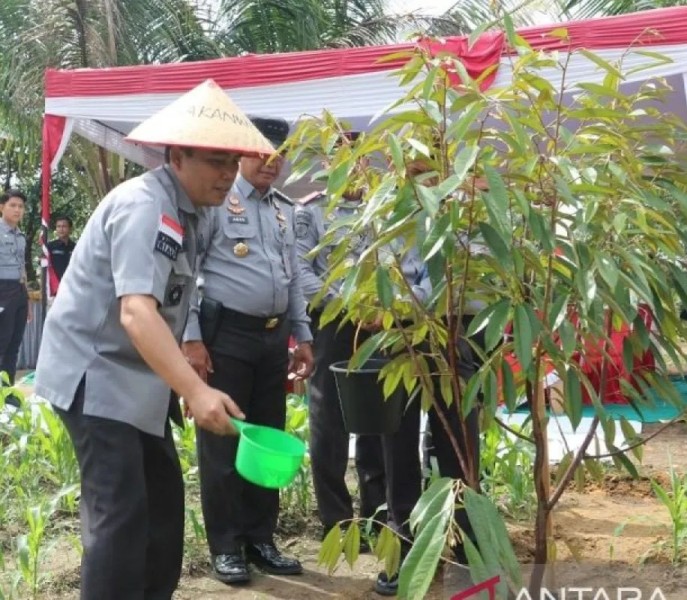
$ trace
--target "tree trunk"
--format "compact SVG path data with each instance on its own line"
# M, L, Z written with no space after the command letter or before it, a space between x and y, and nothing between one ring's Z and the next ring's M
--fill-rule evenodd
M535 522L535 537L534 568L531 575L529 585L529 592L531 597L538 597L546 572L549 555L549 543L552 538L553 530L549 504L550 492L550 471L549 462L545 396L543 382L539 380L534 388L529 382L527 388L532 413L533 433L535 444L535 461L534 466L535 488L537 499L537 510Z

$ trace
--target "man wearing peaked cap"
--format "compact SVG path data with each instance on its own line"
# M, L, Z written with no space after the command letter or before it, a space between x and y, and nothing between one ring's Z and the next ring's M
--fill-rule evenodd
M358 332L355 324L341 317L333 320L317 330L314 345L315 366L311 380L309 413L311 466L318 511L325 536L339 521L345 523L354 517L353 502L345 480L345 474L349 459L349 435L344 426L335 379L329 368L335 362L350 360L356 344L361 344L370 336L370 332L362 330ZM338 242L349 235L349 231L342 227L336 230L337 240L313 256L311 251L320 246L328 230L338 222L349 220L360 210L361 190L348 189L336 207L327 213L327 196L323 193L315 193L300 199L296 211L296 232L304 294L310 303L322 289L329 269L328 256ZM379 507L385 503L385 475L381 439L379 435L358 435L355 444L355 464L359 482L360 504L360 518L369 518L376 514ZM357 238L351 245L350 260L356 261L372 241L365 236ZM339 281L328 290L323 300L323 305L338 297L343 282ZM359 136L358 131L346 131L337 142L356 141ZM313 323L318 323L324 306L310 307ZM384 515L376 515L378 520L384 520Z
M288 374L297 378L307 378L312 368L311 335L306 314L296 253L293 203L273 186L282 169L283 159L280 155L242 158L239 175L223 206L211 209L208 231L208 247L203 259L202 275L204 280L203 299L198 311L192 310L184 337L183 348L190 362L210 384L232 395L250 422L284 429L286 416L285 385ZM237 440L199 429L197 434L202 506L213 571L217 579L228 584L246 583L250 578L247 562L251 562L270 574L299 575L303 569L298 560L282 555L273 542L279 511L279 491L261 488L243 479L234 468ZM285 120L253 117L253 123L274 146L280 146L287 138L289 127ZM290 335L298 344L290 361L288 347Z
M279 148L287 139L289 132L289 126L286 120L277 118L268 118L252 116L250 118L252 122L257 128L270 142L275 148Z
M166 147L167 164L115 187L103 200L92 215L77 246L45 324L37 368L36 395L48 400L65 424L74 445L81 475L81 507L83 550L81 574L81 598L85 600L170 599L179 581L183 554L184 498L182 475L171 432L169 418L183 424L178 398L182 395L197 424L219 436L234 432L228 417L244 415L228 394L208 386L187 363L179 347L191 297L195 295L196 262L204 243L198 227L205 219L206 207L221 204L235 179L241 155L259 155L272 152L272 146L214 82L207 81L184 95L131 132L129 140Z

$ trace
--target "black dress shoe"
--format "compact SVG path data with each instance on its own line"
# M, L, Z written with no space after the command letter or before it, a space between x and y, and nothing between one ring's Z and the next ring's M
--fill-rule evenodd
M296 559L283 556L273 543L269 543L246 544L246 557L248 561L267 573L278 575L294 575L301 574L303 570L301 563Z
M241 553L231 553L229 554L221 554L212 556L212 568L214 576L220 581L227 584L233 584L246 583L250 581L250 575L246 561Z
M385 596L396 596L398 591L398 573L389 579L386 572L382 572L378 574L375 584L375 592L380 595Z

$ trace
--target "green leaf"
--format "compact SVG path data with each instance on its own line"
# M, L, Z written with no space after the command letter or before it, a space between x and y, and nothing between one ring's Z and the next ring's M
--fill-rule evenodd
M499 306L505 303L509 304L509 300L501 300L499 303L485 307L477 315L472 318L466 331L466 337L470 338L484 329L489 323L493 313L497 311Z
M512 412L515 408L518 397L513 374L510 364L504 360L501 365L502 381L502 395L508 410Z
M453 402L453 388L452 383L453 379L451 375L447 374L441 374L440 379L440 390L441 396L446 406L450 407Z
M548 317L548 326L554 331L559 328L564 319L567 314L567 309L569 301L569 294L561 294L555 298L551 305Z
M357 279L360 272L360 265L354 265L349 271L345 278L341 288L341 297L344 304L348 304L356 290L357 286Z
M630 423L625 417L621 416L620 421L621 430L626 439L629 445L637 441L638 435L637 433Z
M462 113L458 119L450 125L447 131L447 137L461 142L470 128L473 127L478 116L483 111L483 105L480 103L474 103Z
M360 548L360 538L361 540L360 530L357 522L353 521L349 525L342 543L343 551L346 561L352 569L359 556Z
M471 525L475 534L482 558L489 571L488 578L504 571L511 582L518 588L522 586L522 577L521 568L512 546L509 534L502 516L489 498L476 492L470 488L463 488L463 504ZM503 577L502 582L498 587L499 593L506 597L506 584ZM463 541L467 548L468 537L464 536ZM481 582L486 578L476 580Z
M377 333L366 340L360 345L351 358L349 362L349 368L356 369L361 366L378 351L387 337L388 333L383 331Z
M489 185L489 191L483 194L485 205L489 214L492 225L497 229L504 233L511 229L509 225L508 218L509 207L508 192L504 182L500 174L491 166L485 165L484 169Z
M582 410L583 406L582 395L582 386L576 371L572 366L567 368L565 375L564 386L566 412L571 422L574 432L580 424L582 417Z
M615 456L615 457L635 480L639 478L639 474L636 467L628 457L625 453L621 453ZM612 448L608 448L612 451L616 451L618 449L614 447Z
M341 527L337 524L333 527L332 527L322 543L321 547L318 554L318 564L325 566L330 574L332 573L338 563L342 551L341 536Z
M505 328L509 318L511 309L510 300L504 299L492 306L492 312L488 320L484 337L485 341L485 350L490 351L503 339Z
M560 39L565 40L569 39L568 29L564 27L558 27L547 33L547 35L551 37L555 37Z
M393 299L393 287L387 268L383 266L378 266L376 270L376 281L377 293L381 304L385 309L389 309L391 307Z
M533 348L532 347L533 339L531 326L527 311L524 305L517 305L514 312L513 335L513 340L515 353L521 366L522 372L525 373L529 367L532 361Z
M421 252L422 258L426 261L433 257L445 244L451 228L451 217L448 213L441 216L437 221L433 223L427 237L422 245Z
M594 271L593 267L588 269L580 269L575 276L575 284L579 293L585 309L589 310L596 296L597 290L596 282L594 276Z
M510 250L509 239L502 235L490 225L484 222L480 222L478 226L487 246L488 246L492 253L504 266L512 263Z
M465 178L470 170L474 165L480 150L478 145L464 146L457 154L454 161L454 173L459 179L462 182Z
M464 547L469 566L472 582L481 582L486 581L493 575L488 569L479 551L474 543L466 536L463 542Z
M330 196L343 193L347 186L350 166L350 161L343 161L332 169L327 180L327 194Z
M604 481L604 469L599 460L586 458L584 460L584 464L590 474L595 481L600 484Z
M417 194L418 201L429 217L434 218L438 211L441 203L442 197L438 195L435 188L433 188L418 184L415 187Z
M453 480L447 477L434 480L427 490L421 496L411 512L409 522L411 530L415 533L421 529L422 525L427 523L430 519L441 511L443 506L448 502L455 503L455 495L453 492Z
M595 257L595 264L601 275L612 291L618 283L619 276L619 272L615 262L613 262L611 258L603 254L600 254Z
M446 543L449 521L453 515L453 504L449 504L442 512L435 515L427 522L419 536L415 539L410 551L404 561L399 577L398 597L412 600L425 597L434 578L439 561Z
M434 91L434 85L438 74L443 71L438 66L431 69L425 74L425 78L422 87L422 98L426 101L428 101L432 95Z

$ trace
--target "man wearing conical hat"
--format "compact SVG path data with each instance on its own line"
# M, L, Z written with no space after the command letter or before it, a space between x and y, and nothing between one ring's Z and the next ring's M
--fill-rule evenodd
M63 421L74 444L82 481L80 504L83 548L80 597L85 600L170 599L181 573L184 519L184 498L182 477L168 419L182 423L178 395L183 397L198 426L222 436L233 432L228 416L244 417L230 396L208 386L187 363L179 348L191 296L195 294L196 260L206 241L198 233L208 207L221 204L236 178L240 156L273 153L272 146L214 82L209 80L183 96L130 132L129 141L166 147L166 165L119 185L103 199L88 222L46 321L37 368L36 394L50 402Z

